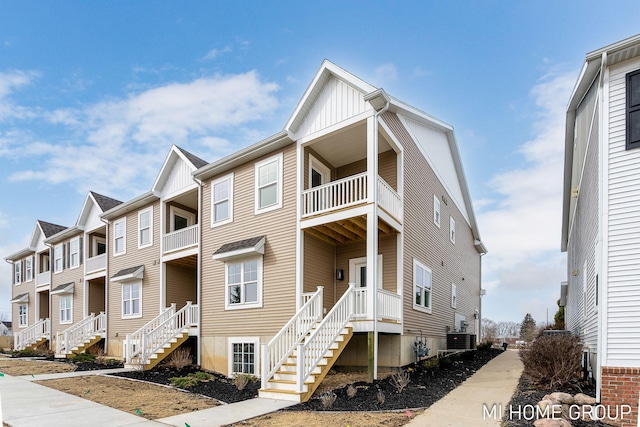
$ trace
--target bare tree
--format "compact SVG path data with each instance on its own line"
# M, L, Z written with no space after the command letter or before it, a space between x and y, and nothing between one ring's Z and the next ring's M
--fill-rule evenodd
M483 341L492 341L496 338L497 334L497 326L495 322L491 319L483 318L481 322L481 336Z

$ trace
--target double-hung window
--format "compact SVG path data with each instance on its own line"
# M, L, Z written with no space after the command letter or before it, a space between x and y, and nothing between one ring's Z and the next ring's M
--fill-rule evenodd
M57 273L63 271L64 266L63 259L64 250L64 246L63 244L59 244L54 247L54 273Z
M256 214L268 211L282 207L282 192L283 170L283 153L256 163L255 168L255 212Z
M80 264L80 237L71 240L69 246L69 267L73 268L74 267L78 267Z
M456 228L455 219L454 221L453 217L450 217L450 234L449 232L450 241L455 244L456 236Z
M211 213L211 225L212 227L228 223L233 221L233 174L231 174L216 180L212 182L211 189Z
M114 222L113 229L114 227L114 255L118 255L126 253L126 218L122 218Z
M251 307L261 306L262 302L262 257L246 260L226 263L226 308L229 309Z
M439 228L440 226L440 200L434 195L433 201L434 205L433 210L433 220L435 225Z
M22 261L19 261L14 264L14 284L20 284L22 280Z
M432 274L431 270L418 261L414 259L413 265L414 287L415 300L414 301L414 308L426 312L431 313L432 307Z
M26 327L28 324L28 308L27 304L20 304L18 308L18 321L19 327Z
M640 70L627 74L626 79L627 90L626 121L626 148L628 149L640 147Z
M129 283L124 283L122 286L122 318L131 317L139 317L143 314L141 313L142 299L142 281L136 281Z
M62 295L60 298L60 324L68 323L72 323L72 295Z
M152 224L153 212L153 208L152 206L139 212L138 215L138 247L142 248L150 246L153 244L152 238L153 230Z
M33 278L33 257L29 257L25 259L25 267L24 278L25 282L31 281Z

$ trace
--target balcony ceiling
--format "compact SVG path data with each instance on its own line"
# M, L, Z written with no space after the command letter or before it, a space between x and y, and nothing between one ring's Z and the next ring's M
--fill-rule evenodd
M362 240L366 240L367 233L366 226L367 222L365 216L359 216L315 226L305 229L307 233L325 242L336 245ZM378 220L378 229L379 235L385 236L397 233L394 228L381 219Z
M312 145L313 150L315 151L326 160L334 167L340 167L366 158L366 125L362 124L357 126L350 127L331 134L321 141ZM387 141L382 134L380 134L378 152L382 153L392 149L391 145Z
M197 255L193 255L189 256L175 259L167 262L167 264L168 264L183 268L196 269L197 267Z

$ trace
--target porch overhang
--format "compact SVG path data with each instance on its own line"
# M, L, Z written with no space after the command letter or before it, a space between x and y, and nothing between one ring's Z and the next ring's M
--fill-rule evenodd
M143 279L144 275L144 265L129 268L121 270L110 278L110 282L120 282L134 280L139 279Z
M52 295L73 294L75 286L74 287L74 282L70 282L70 283L63 284L58 286L52 290L50 291L50 295Z
M25 294L21 294L15 297L11 300L11 303L28 303L29 301L29 293L23 293Z
M307 227L303 227L304 231L317 238L333 245L342 244L362 240L366 240L367 236L367 221L365 215L361 215ZM386 236L398 233L398 230L381 218L378 219L378 228L380 235Z
M266 236L260 236L251 238L222 245L213 255L211 259L225 262L230 259L236 258L253 254L264 254L264 247L266 240Z

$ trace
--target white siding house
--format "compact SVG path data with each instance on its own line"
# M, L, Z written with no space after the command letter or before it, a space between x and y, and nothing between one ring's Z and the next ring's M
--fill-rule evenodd
M597 383L598 399L606 404L631 404L635 418L629 425L636 425L637 417L640 368L640 39L638 35L587 54L585 63L569 103L566 126L562 249L568 256L565 316L567 328L583 338L587 366Z

